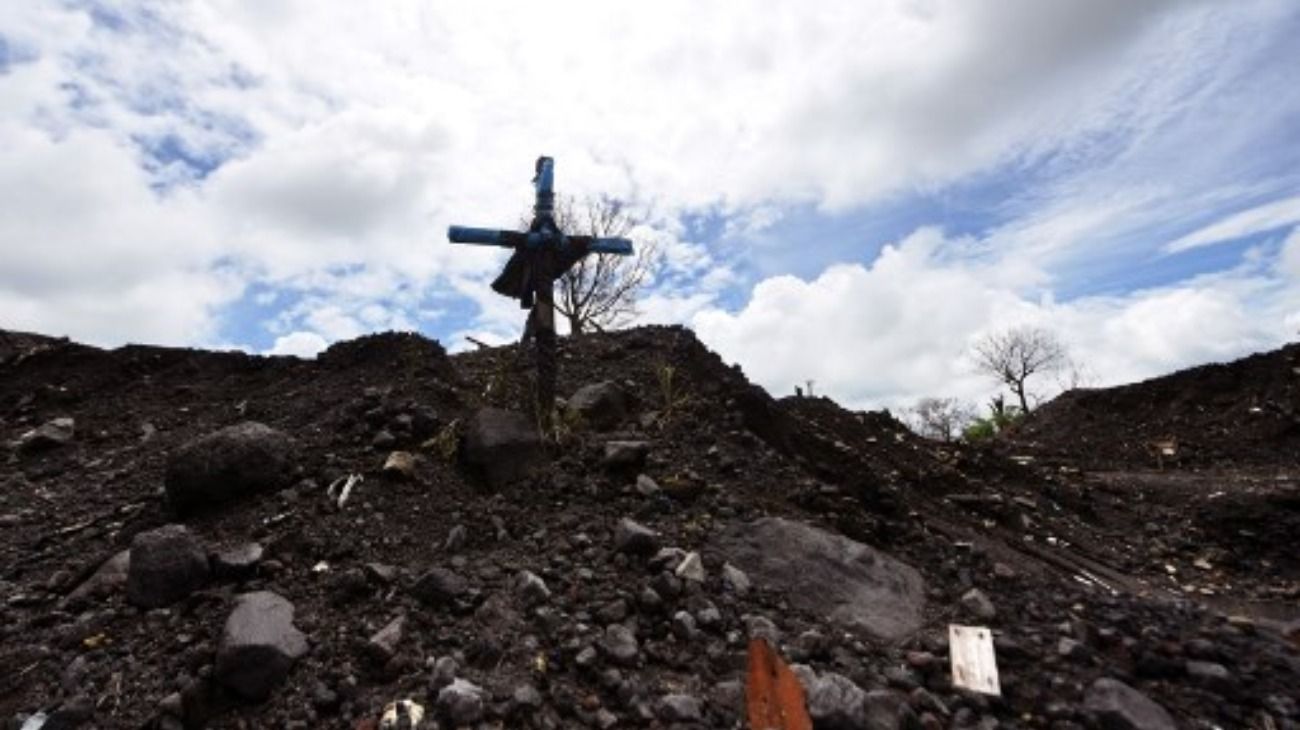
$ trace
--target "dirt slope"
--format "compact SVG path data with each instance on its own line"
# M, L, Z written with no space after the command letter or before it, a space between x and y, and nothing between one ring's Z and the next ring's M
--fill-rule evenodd
M1148 445L1152 441L1176 441L1176 454L1164 460L1174 466L1197 467L1220 465L1300 465L1300 343L1254 355L1233 362L1204 365L1138 383L1106 389L1072 390L1042 406L1014 430L1010 437L1012 448L1050 458L1068 460L1091 468L1156 467L1157 461Z
M0 337L0 441L11 442L0 471L0 719L17 728L31 712L52 712L62 727L369 727L391 699L411 698L431 711L426 727L723 727L738 726L746 634L778 632L783 653L844 692L811 692L820 727L864 727L867 698L878 721L906 727L1080 727L1105 719L1092 687L1100 677L1118 678L1165 708L1182 727L1296 727L1297 648L1270 621L1225 618L1148 573L1147 542L1113 539L1138 520L1119 497L1071 476L1019 466L991 452L944 446L917 439L886 414L850 413L823 399L774 400L680 328L644 328L562 342L560 393L609 380L631 400L628 413L607 433L567 419L549 442L546 465L524 480L491 488L459 461L456 444L480 407L517 408L528 387L528 364L512 346L448 357L438 344L413 335L381 334L334 346L315 361L144 347L108 351L38 338ZM920 627L889 642L836 624L815 598L763 582L744 592L727 569L727 540L769 515L869 544L918 571L925 604L896 619ZM162 492L168 460L194 438L251 419L284 432L297 442L295 480L285 488L180 518ZM119 586L88 600L74 597L87 579L138 535L179 520L211 551L256 540L264 554L247 575L214 579L162 609L133 606ZM309 648L264 703L242 702L214 679L214 660L238 595L269 590L290 601ZM947 671L949 622L989 625L995 632L1004 696L989 698L954 689ZM647 555L629 547L626 518L657 533L656 545L699 553L703 580L681 567L681 554ZM1235 586L1278 588L1288 577L1224 559L1220 576ZM60 417L75 420L75 436L42 449L18 446L25 434ZM609 442L646 442L645 464L629 470L607 465ZM380 469L393 449L417 455L409 479L387 478ZM341 510L325 488L350 473L365 477ZM400 617L400 639L381 652L370 638ZM806 574L847 576L843 564L809 562Z

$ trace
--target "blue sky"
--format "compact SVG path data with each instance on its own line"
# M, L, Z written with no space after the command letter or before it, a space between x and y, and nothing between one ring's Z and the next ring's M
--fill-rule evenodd
M641 301L641 322L681 322L773 392L807 381L853 407L901 406L928 394L983 400L996 389L971 366L968 346L985 333L1026 323L1058 332L1095 384L1119 383L1280 345L1300 333L1300 48L1300 9L1285 0L1218 2L1159 0L776 2L763 4L665 2L649 8L567 1L534 8L496 1L460 7L406 0L365 8L345 2L199 0L174 4L19 0L0 10L0 327L64 334L103 345L143 342L310 355L334 341L382 329L417 329L459 350L472 338L507 342L521 329L522 313L486 288L503 256L445 243L448 224L511 225L529 207L532 159L554 155L560 192L625 199L643 221L634 237L658 245L661 268Z

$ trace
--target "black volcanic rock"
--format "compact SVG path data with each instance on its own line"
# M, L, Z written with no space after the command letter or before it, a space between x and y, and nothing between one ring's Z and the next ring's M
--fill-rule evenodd
M249 421L224 428L189 442L173 453L168 460L165 478L165 485L169 502L179 514L190 514L202 508L227 503L244 496L277 490L292 483L298 456L296 443L286 434L261 423Z

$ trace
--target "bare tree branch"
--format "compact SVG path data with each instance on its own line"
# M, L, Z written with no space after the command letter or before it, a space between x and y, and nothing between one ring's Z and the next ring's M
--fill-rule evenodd
M1019 327L987 335L974 345L973 353L979 369L997 379L1011 389L1018 399L1023 413L1028 413L1030 409L1026 381L1037 373L1057 372L1066 367L1070 360L1065 347L1054 334L1044 329L1032 327Z
M963 431L975 418L975 410L971 405L955 398L941 398L929 397L920 399L906 414L909 424L915 432L924 437L950 443L956 441Z
M648 241L634 241L635 253L630 257L596 253L584 257L558 280L555 301L556 310L568 321L572 334L578 334L589 330L602 331L626 324L638 313L635 305L641 290L652 276L658 257L655 245ZM565 234L604 237L630 237L637 222L621 202L610 198L587 199L579 201L560 195L555 208L556 223Z

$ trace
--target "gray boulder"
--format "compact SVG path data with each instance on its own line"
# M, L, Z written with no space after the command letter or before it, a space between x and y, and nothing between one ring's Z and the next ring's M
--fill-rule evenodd
M532 421L520 413L496 408L482 408L475 413L468 425L463 446L462 456L466 464L482 473L490 485L499 486L525 477L534 469L545 462L546 457L540 434Z
M249 421L225 428L193 440L173 452L168 460L164 481L169 502L179 514L189 514L201 508L223 504L245 496L279 490L294 480L298 446L288 435L260 423Z
M579 390L567 401L567 408L571 416L580 418L583 424L600 431L610 430L617 427L628 415L629 401L626 392L611 380L585 386Z
M206 552L200 541L182 525L172 524L137 534L132 541L126 584L126 597L129 602L143 608L156 608L166 606L185 597L203 585L209 579L210 569Z
M781 592L796 607L843 626L860 630L879 640L892 641L917 631L922 625L925 600L924 580L914 568L872 547L803 523L779 518L763 518L751 523L733 525L717 538L717 546L730 562L747 574L757 586Z
M1100 678L1091 685L1084 698L1084 710L1094 717L1104 730L1175 730L1177 726L1169 714L1159 705L1137 690L1117 680L1109 678Z
M307 639L293 624L294 606L286 599L267 590L240 595L235 608L227 619L216 660L214 675L216 680L240 696L253 701L266 700L274 688L286 678L294 663L308 651Z

